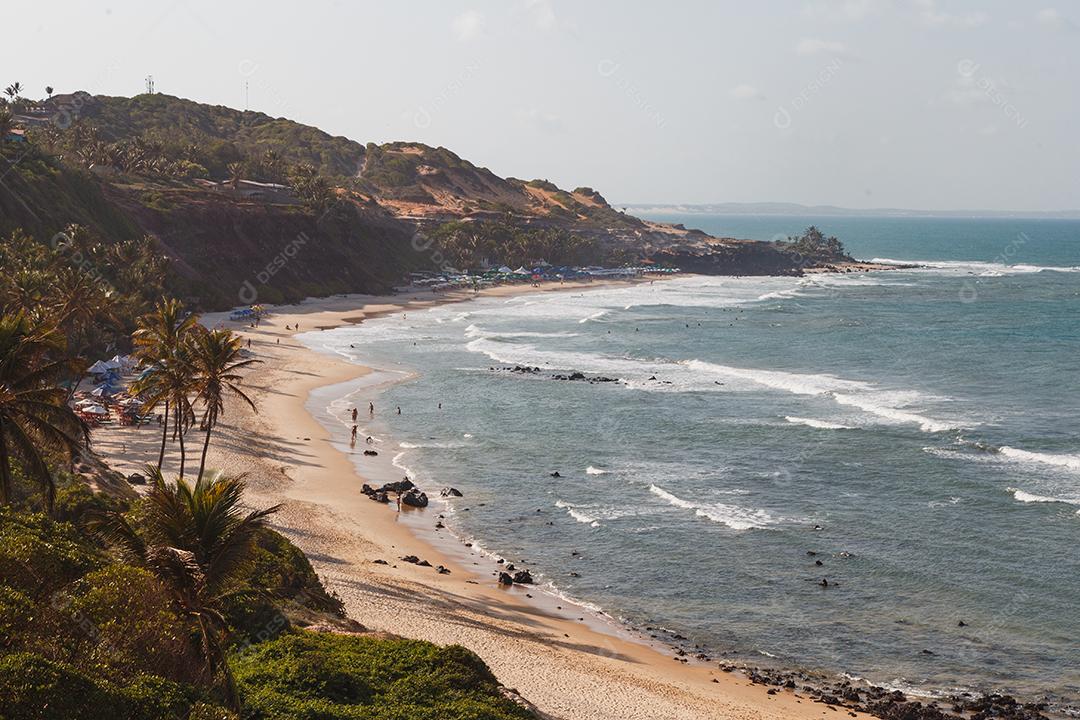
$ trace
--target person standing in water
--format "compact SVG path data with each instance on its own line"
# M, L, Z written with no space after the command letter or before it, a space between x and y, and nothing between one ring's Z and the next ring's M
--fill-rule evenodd
M374 418L374 414L375 410L374 407L373 402L369 401L369 415Z
M401 410L400 406L397 406L397 415L401 415Z
M351 432L351 439L350 446L355 447L357 437L358 433L358 429L357 425L353 425Z
M357 408L354 407L351 412L352 421L355 423L357 420L358 412Z

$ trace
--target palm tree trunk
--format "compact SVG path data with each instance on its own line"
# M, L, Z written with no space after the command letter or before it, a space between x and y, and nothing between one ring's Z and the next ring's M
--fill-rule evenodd
M9 462L8 450L2 421L0 421L0 504L6 505L10 503L11 499L11 470Z
M160 472L163 464L164 457L168 434L169 414L169 402L166 400L163 421L163 426L161 444L157 466L158 471Z
M174 425L179 443L181 460L180 459L179 476L182 479L184 475L186 458L186 452L184 442L184 433L181 427L181 412L177 410L174 417Z
M203 476L205 465L208 448L210 441L211 432L213 428L213 422L208 422L203 446L201 456L197 480L201 480Z

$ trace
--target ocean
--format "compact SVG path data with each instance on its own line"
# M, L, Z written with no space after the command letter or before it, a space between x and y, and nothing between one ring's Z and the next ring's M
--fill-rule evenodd
M450 485L465 493L439 510L454 533L531 570L542 585L635 626L665 628L732 660L842 673L909 691L998 690L1075 705L1080 694L1080 220L656 216L720 235L769 240L817 224L858 258L918 262L922 269L787 278L687 276L648 284L475 300L305 336L313 346L410 378L374 395L365 389L334 405L336 433L346 432L345 407L374 400L379 411L361 428L431 495ZM551 379L571 371L618 380L596 383ZM515 364L541 368L536 374L506 371Z

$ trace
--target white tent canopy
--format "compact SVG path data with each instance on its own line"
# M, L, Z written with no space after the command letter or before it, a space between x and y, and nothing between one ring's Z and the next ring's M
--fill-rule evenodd
M87 371L93 374L104 374L112 370L118 369L121 363L110 360L108 361L97 360Z
M108 362L117 364L115 366L127 371L134 368L137 364L137 361L130 355L116 355Z

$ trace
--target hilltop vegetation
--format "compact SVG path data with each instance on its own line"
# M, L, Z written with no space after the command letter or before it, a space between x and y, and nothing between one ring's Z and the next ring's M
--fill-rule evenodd
M541 260L555 263L600 264L636 263L646 259L715 274L798 273L811 262L835 262L847 258L826 243L809 246L712 238L699 231L641 220L611 207L600 193L586 185L568 191L547 180L502 178L444 148L408 142L363 145L290 120L157 94L123 98L75 93L36 102L17 97L0 108L0 126L25 125L24 143L0 143L0 154L7 163L4 192L0 193L0 236L20 229L43 243L72 223L86 227L104 246L147 238L168 261L168 284L190 303L204 309L219 309L252 302L278 303L343 292L387 292L410 271L441 268L440 256L461 269L481 263L522 265ZM435 237L439 252L414 239L418 232Z
M364 157L364 145L342 137L334 137L316 128L266 114L198 103L163 94L144 94L133 97L88 96L79 102L78 111L70 128L55 135L59 141L56 150L78 154L86 139L103 144L139 141L148 145L160 146L167 154L187 160L203 170L202 177L227 177L229 163L250 161L261 177L269 181L283 178L280 172L291 165L309 163L322 174L334 177L355 175ZM68 97L59 96L44 102L48 111L58 110L71 102ZM266 158L272 152L269 167L258 167L255 161Z

